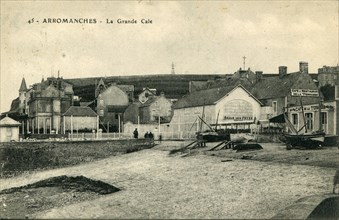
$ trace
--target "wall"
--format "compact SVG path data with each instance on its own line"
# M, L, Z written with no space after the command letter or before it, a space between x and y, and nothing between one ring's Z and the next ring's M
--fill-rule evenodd
M0 127L0 142L9 142L13 140L14 141L19 141L19 127Z
M71 130L71 123L73 120L73 130L79 130L83 129L96 130L97 128L97 117L88 117L84 116L84 117L77 116L73 116L72 120L71 117L72 116L66 116L64 117L65 121L65 130ZM63 128L63 125L62 126Z
M216 104L215 113L214 113L216 117L220 109L218 120L218 124L233 124L250 123L254 121L254 119L260 119L260 113L261 107L259 103L245 91L239 87L234 90L227 96L226 96Z
M182 131L195 131L199 130L200 124L200 119L198 119L198 116L202 117L202 113L204 110L205 120L208 124L212 124L216 122L215 105L210 105L203 107L204 106L186 108L178 109L174 109L173 114L172 120L169 123L171 127L176 127L177 130ZM204 123L203 126L202 130L208 129ZM177 125L180 124L180 127Z

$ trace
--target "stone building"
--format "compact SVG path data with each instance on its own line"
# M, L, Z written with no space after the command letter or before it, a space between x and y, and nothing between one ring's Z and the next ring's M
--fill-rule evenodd
M19 127L21 123L18 122L7 116L0 120L0 142L6 142L15 141L19 141Z
M143 88L142 92L138 94L138 98L139 102L143 104L148 100L154 96L156 96L156 89L144 88Z
M139 107L140 117L142 119L140 119L142 123L148 123L157 122L164 123L170 122L172 115L172 101L166 98L164 93L161 93L160 96L153 96L150 98L144 103Z
M299 62L299 70L300 71L288 74L286 66L280 66L278 76L264 77L260 80L256 82L250 92L257 98L266 106L271 106L271 112L268 118L274 117L281 114L285 112L286 108L295 106L300 105L300 98L292 96L291 91L293 89L318 90L317 86L314 82L312 78L308 73L308 62ZM313 104L319 102L319 97L304 97L302 100L304 104Z
M72 85L64 81L62 77L50 77L40 83L33 85L31 89L27 91L26 100L26 110L28 115L28 119L26 123L28 128L28 131L40 133L50 133L53 129L55 133L59 133L61 130L61 115L67 111L69 107L73 105L73 97L74 93L73 90Z
M323 86L328 85L334 86L336 83L337 79L339 76L339 66L332 66L334 67L327 66L323 66L323 67L318 69L318 75L319 87Z

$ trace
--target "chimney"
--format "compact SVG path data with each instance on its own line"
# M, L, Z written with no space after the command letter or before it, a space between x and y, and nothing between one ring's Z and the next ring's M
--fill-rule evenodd
M299 62L299 69L300 73L307 73L308 75L308 62L304 62L303 61Z
M279 77L280 79L284 77L286 74L287 76L287 66L279 66Z
M255 71L256 77L256 81L260 81L262 79L263 75L263 71Z

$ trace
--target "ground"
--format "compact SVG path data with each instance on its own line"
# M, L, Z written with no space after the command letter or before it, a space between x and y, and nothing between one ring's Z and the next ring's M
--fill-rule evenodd
M164 142L153 148L117 156L113 156L103 159L74 166L25 174L12 178L0 179L0 190L22 186L55 176L67 175L72 177L81 175L94 180L99 180L117 187L122 190L115 193L85 198L71 202L38 209L31 207L29 212L20 209L24 204L25 194L18 195L23 197L21 201L14 204L9 201L16 195L0 194L2 204L0 215L13 218L6 213L9 208L6 202L15 210L21 211L20 215L32 218L176 218L271 218L302 199L316 195L329 195L332 191L332 180L338 165L338 148L333 147L320 150L295 150L287 151L282 144L263 144L263 150L234 153L230 150L216 151L205 151L209 146L189 152L169 155L169 150L185 146L186 142ZM45 194L40 191L41 197L48 198L53 190L45 189ZM63 196L67 197L73 192L68 192Z

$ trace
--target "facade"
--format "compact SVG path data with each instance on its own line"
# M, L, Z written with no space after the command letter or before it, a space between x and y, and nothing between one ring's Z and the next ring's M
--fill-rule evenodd
M325 131L326 135L336 135L337 128L338 124L338 121L335 108L337 108L335 101L331 101L325 102L321 105L321 114L319 119L319 104L307 105L303 106L303 111L301 106L297 106L288 108L288 116L290 121L295 128L302 133L308 133L316 131L320 129ZM304 120L305 117L305 122Z
M18 122L7 116L0 120L0 142L6 142L15 141L19 141L19 126L22 124Z
M80 131L88 131L97 130L99 125L98 122L98 115L89 107L75 106L71 106L63 115L62 124L64 131L75 131L73 130Z
M29 119L26 121L27 131L34 133L43 133L45 134L50 132L54 129L55 133L60 133L61 129L61 115L66 112L69 107L73 105L73 97L74 93L73 90L72 85L66 82L61 78L50 77L46 80L42 80L42 83L34 84L31 89L27 91L26 97L27 103L26 109Z
M140 94L139 92L138 99L140 102L140 103L144 104L147 100L154 96L156 96L156 89L143 88L143 90Z
M134 124L136 124L140 123L140 119L139 108L142 104L138 101L135 101L127 107L124 113L124 121L126 122L130 122Z
M300 105L300 98L291 95L291 89L319 90L317 86L314 82L312 78L308 73L308 64L305 62L299 62L299 72L287 74L287 67L283 66L279 66L279 75L270 77L262 78L252 87L251 93L256 97L266 106L271 106L271 112L267 116L268 118L272 118L285 112L286 108ZM302 101L304 105L310 104L319 103L319 97L303 97Z
M179 100L174 107L174 113L171 121L170 126L177 126L180 131L202 130L206 129L206 125L203 125L198 118L199 116L203 118L206 123L214 126L217 124L220 129L249 129L250 125L262 120L261 109L262 103L257 99L247 90L241 85L236 86L216 88L194 92Z
M332 86L336 84L337 79L339 76L339 66L330 67L328 66L323 66L323 67L318 69L318 75L319 87L327 85L332 85Z
M106 88L103 84L99 84L98 91L96 111L99 116L101 127L104 131L121 131L123 120L124 122L124 113L129 104L129 96L124 91L114 84Z
M161 93L160 96L153 96L150 98L143 104L139 107L140 119L142 123L149 123L158 122L165 123L170 122L172 115L172 104L171 100L167 99L164 94L165 93Z

